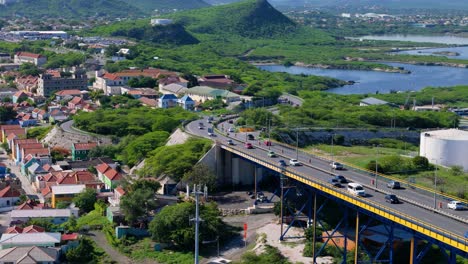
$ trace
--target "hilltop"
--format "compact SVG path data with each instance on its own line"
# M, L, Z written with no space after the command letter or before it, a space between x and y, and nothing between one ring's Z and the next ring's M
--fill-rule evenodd
M175 19L187 27L188 30L195 33L204 34L239 35L237 36L252 38L269 38L286 35L297 31L299 26L273 7L267 0L247 0L227 5L217 6L178 13L172 15Z
M202 0L122 0L131 5L133 5L147 12L157 9L158 10L175 10L173 9L182 10L193 9L206 7L211 6Z
M103 17L136 17L141 15L143 12L134 6L118 0L33 0L19 0L18 2L9 4L0 8L0 16L6 17L9 16L24 16L32 18L46 17L63 18L79 18L96 16Z

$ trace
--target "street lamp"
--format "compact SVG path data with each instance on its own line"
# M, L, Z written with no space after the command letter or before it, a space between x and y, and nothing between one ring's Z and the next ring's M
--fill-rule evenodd
M296 128L296 160L298 160L298 129L300 128Z
M376 187L375 191L377 191L377 187L378 187L377 183L378 177L377 172L378 174L378 162L379 150L379 146L381 146L377 144L376 146L377 152L375 163L375 189Z

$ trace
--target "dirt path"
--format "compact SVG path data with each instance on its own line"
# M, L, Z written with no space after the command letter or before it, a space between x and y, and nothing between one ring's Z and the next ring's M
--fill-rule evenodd
M89 236L92 240L110 256L110 258L120 264L130 264L134 263L131 259L124 255L119 252L110 245L108 243L103 233L99 231L92 231Z

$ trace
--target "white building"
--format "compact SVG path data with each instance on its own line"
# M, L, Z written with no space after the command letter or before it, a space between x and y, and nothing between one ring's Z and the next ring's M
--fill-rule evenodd
M456 129L449 129L443 130L422 132L420 138L420 155L425 157L432 163L444 166L462 166L465 171L468 171L468 160L467 156L468 150L468 132Z
M173 20L171 19L151 19L150 23L152 26L159 25L168 25L173 23Z

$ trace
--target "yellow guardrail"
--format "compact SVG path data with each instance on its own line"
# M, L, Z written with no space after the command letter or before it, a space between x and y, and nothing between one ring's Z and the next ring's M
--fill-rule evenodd
M225 149L248 159L275 171L280 172L287 176L324 192L332 195L349 203L360 207L366 210L409 228L465 252L468 252L468 239L464 238L461 236L422 221L421 220L376 203L370 200L366 200L366 202L361 201L344 193L343 191L338 191L327 187L328 184L322 181L315 179L312 181L309 176L303 174L296 171L293 173L291 169L285 170L281 169L277 166L265 161L257 155L251 153L247 154L234 148L224 145L220 145Z

